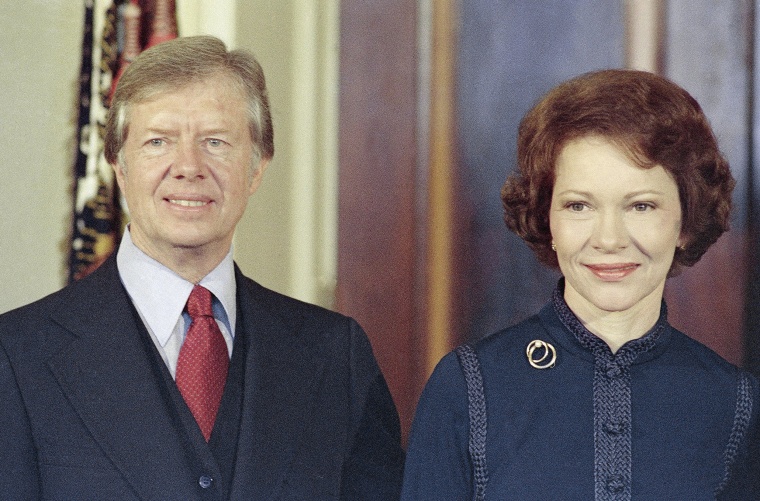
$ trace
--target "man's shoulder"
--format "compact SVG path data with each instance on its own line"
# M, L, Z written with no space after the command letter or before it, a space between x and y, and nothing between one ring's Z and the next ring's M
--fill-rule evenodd
M344 327L353 320L342 314L326 308L294 298L268 288L238 272L237 277L237 282L239 303L243 309L250 308L254 305L263 309L268 313L277 317L287 324L291 325L296 324L307 325L313 328L332 328L339 325Z
M58 309L62 305L67 303L81 291L81 285L77 283L66 285L66 286L41 298L11 310L0 315L0 325L22 321L28 321L36 317L47 317L49 313Z
M247 334L249 328L254 335L250 338L258 350L270 350L277 353L299 353L303 356L310 357L340 359L346 360L346 364L338 364L348 369L351 365L348 361L353 352L354 363L359 363L370 370L366 374L375 374L377 369L372 354L371 344L367 335L358 323L350 317L323 307L293 298L267 288L248 278L238 275L237 280L239 312Z
M41 323L48 323L55 315L69 313L73 315L80 311L85 311L92 314L102 311L103 302L108 299L115 288L119 286L118 275L105 264L90 275L66 286L42 298L4 313L0 315L0 336L6 336L9 330L39 330Z

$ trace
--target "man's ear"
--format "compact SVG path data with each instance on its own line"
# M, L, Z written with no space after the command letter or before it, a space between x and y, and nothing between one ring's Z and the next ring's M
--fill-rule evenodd
M118 160L115 162L110 164L115 174L118 185L122 192L124 192L125 180L125 173L121 164Z
M251 182L249 188L249 196L256 192L260 185L263 178L264 172L269 165L270 159L261 159L258 165L255 169L251 178Z

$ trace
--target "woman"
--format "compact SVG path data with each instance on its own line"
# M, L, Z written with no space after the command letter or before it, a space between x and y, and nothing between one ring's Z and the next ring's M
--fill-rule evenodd
M663 295L665 281L683 266L693 265L727 228L734 181L698 102L680 87L654 74L628 70L606 70L579 76L552 89L522 120L518 138L519 173L509 177L501 192L507 226L526 241L543 263L560 269L562 276L550 302L537 315L482 340L475 346L486 402L485 452L468 451L471 425L475 442L483 431L469 415L468 390L475 406L477 392L465 380L462 367L475 363L466 354L445 356L431 377L419 402L409 443L403 500L467 500L485 492L485 499L512 500L760 500L758 456L760 397L758 381L669 325Z

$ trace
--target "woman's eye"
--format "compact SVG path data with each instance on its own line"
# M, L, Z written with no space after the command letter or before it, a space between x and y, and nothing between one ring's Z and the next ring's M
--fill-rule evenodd
M633 209L638 212L644 212L654 207L649 203L637 203L633 205Z
M575 212L580 212L584 210L586 206L585 204L578 202L569 203L567 207L572 211Z
M160 146L164 144L164 140L159 138L154 138L149 141L149 144L152 146Z
M223 141L216 139L210 138L212 139L208 139L208 144L213 147L218 147L222 145L223 143Z

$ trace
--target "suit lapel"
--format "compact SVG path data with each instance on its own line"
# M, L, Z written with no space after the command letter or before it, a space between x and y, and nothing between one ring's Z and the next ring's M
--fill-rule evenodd
M236 465L232 488L232 499L255 499L268 500L277 498L305 426L316 396L316 389L322 377L325 363L324 356L314 349L323 343L304 342L302 329L303 319L280 316L292 312L279 308L276 296L268 297L270 293L237 272L237 282L240 306L248 345L247 353L243 407Z
M175 498L191 499L194 495L187 477L191 474L182 446L183 440L174 424L154 371L139 333L130 300L120 282L114 258L110 260L84 282L72 288L72 294L53 315L54 320L75 335L71 343L51 358L48 363L60 386L95 441L142 499L154 498L160 493L170 493Z

